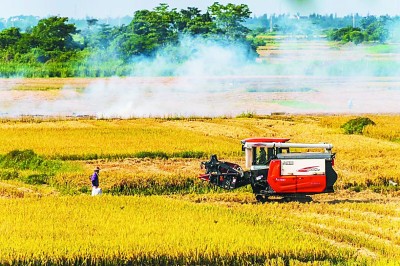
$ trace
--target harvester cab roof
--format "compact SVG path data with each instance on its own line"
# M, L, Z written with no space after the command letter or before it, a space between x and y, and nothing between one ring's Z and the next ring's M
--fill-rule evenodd
M244 151L246 160L245 168L252 168L254 166L263 164L257 158L258 150L264 151L263 150L267 149L267 164L273 159L280 157L288 156L288 155L284 155L295 151L298 159L307 157L311 158L315 156L322 156L331 154L333 146L332 144L322 143L318 144L298 143L291 143L287 142L291 139L285 138L248 138L241 141L242 145L242 151ZM310 149L314 150L319 149L319 150L323 149L323 153L319 153L315 152L313 153L309 151ZM307 149L307 152L302 152L299 152L303 149ZM295 156L293 153L289 156Z
M200 178L220 187L227 189L233 189L250 184L257 198L261 198L265 199L269 196L274 195L290 196L301 194L306 195L333 192L333 186L337 179L337 175L333 168L335 155L332 151L333 145L326 143L308 144L310 143L290 143L288 138L261 138L248 138L241 141L242 147L246 160L244 169L237 164L219 161L214 154L209 162L202 162L206 169L206 173L199 176Z

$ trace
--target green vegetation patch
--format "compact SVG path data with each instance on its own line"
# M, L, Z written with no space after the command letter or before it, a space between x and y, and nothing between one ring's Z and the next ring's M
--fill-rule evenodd
M31 150L13 150L0 158L0 168L6 168L18 170L40 170L52 168L59 168L59 164L46 160L35 153Z
M254 112L244 112L236 116L236 118L253 118L257 116Z
M366 51L369 53L381 54L384 53L395 53L399 51L400 47L396 46L392 44L381 44L377 45L374 45L366 47Z
M368 125L376 125L375 122L368 118L364 117L357 117L359 118L352 119L348 121L340 127L344 129L345 134L363 134L363 132L364 128Z
M61 161L48 160L38 155L32 150L14 150L0 157L0 180L19 180L25 183L35 185L45 184L49 184L52 177L58 172L65 170Z

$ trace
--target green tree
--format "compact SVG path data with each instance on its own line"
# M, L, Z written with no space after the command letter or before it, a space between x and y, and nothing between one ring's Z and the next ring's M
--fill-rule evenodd
M369 15L369 16L362 18L360 24L361 28L365 30L369 27L368 26L376 22L377 22L377 18L374 16Z
M120 53L120 55L124 61L128 61L132 56L136 56L141 55L150 56L159 46L158 42L156 37L150 34L146 35L141 35L133 33L124 33L117 36L117 37L113 42L113 47L115 47L116 51Z
M127 60L134 55L152 55L156 50L178 42L180 34L199 35L203 36L229 40L240 41L249 44L249 47L254 47L245 39L250 30L241 24L251 15L247 5L233 5L235 4L222 5L216 2L210 7L206 13L202 14L198 8L190 7L179 12L175 9L170 9L167 4L161 4L152 10L142 10L136 11L130 24L125 27L121 27L121 33L114 38L113 45L124 59Z
M98 19L91 18L87 18L86 21L89 29L90 28L95 27L98 21Z
M12 27L11 27L0 32L0 47L1 49L5 49L9 47L14 45L21 39L22 35L19 29L20 28Z
M156 51L157 49L170 43L178 42L178 34L179 32L177 22L180 16L176 9L169 10L169 6L166 4L161 4L151 11L147 10L142 10L136 11L130 24L125 27L121 27L121 33L116 38L113 44L126 62L133 55L150 55Z
M353 31L349 33L349 37L350 41L351 41L355 44L357 45L358 44L362 43L365 39L365 35L360 31Z
M101 24L94 30L86 33L84 37L85 37L85 42L86 46L92 47L94 48L107 49L111 44L114 39L118 33L118 31L114 28L107 24Z
M385 26L385 25L383 21L376 21L368 25L367 29L366 27L366 32L368 36L368 40L371 41L376 41L382 43L383 43L388 39L389 33L389 32Z
M29 56L25 56L31 49L34 42L30 34L26 33L21 33L19 28L12 27L4 30L0 33L0 50L3 50L1 54L3 60L8 61L12 61L25 62L30 61L30 59L26 60L26 59L20 60L23 58L29 58Z
M251 16L251 12L246 4L235 5L230 3L226 5L222 5L216 2L208 8L208 10L213 20L222 33L226 35L229 38L235 40L241 39L245 39L250 30L246 27L241 24Z
M351 42L358 44L365 41L380 42L386 42L389 37L389 31L387 27L387 24L390 19L388 16L382 16L378 19L374 16L368 16L361 19L360 28L347 27L338 29L330 30L327 35L328 39L336 41Z
M180 14L179 20L177 23L178 32L182 32L187 34L208 36L217 33L217 29L216 25L208 11L204 14L200 13L202 11L195 7L189 7L186 9L181 9Z
M176 23L178 19L179 15L176 9L169 10L169 6L166 4L161 4L155 8L151 11L147 10L140 10L135 13L131 23L128 27L128 30L135 34L142 35L140 36L148 35L153 38L157 39L158 44L162 45L167 42L176 41L178 37L178 31Z
M347 27L333 30L328 32L327 36L329 40L347 42L352 42L356 44L362 43L364 41L368 39L365 32L361 31L363 30L359 28L354 28L350 26Z

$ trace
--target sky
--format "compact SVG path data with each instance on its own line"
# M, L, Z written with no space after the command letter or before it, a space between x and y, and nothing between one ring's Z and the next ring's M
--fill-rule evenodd
M400 0L246 0L194 0L190 1L180 0L115 0L16 0L0 0L0 18L7 18L22 15L32 15L42 17L46 17L52 15L64 16L72 18L83 18L90 17L99 18L131 16L136 10L145 9L152 9L157 6L160 2L169 4L170 8L176 8L180 9L190 6L200 8L203 12L209 6L217 1L222 4L232 3L237 4L247 4L255 16L266 14L280 14L285 13L294 14L298 12L302 15L307 15L312 13L327 14L335 14L342 16L358 13L361 15L383 15L387 14L392 15L400 15Z

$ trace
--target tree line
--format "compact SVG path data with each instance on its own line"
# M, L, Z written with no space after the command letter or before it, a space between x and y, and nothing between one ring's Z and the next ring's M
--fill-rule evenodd
M77 73L71 73L72 69L83 69L89 66L88 58L92 58L90 64L111 65L123 68L134 56L143 56L150 57L155 55L156 51L164 47L178 43L181 35L210 39L228 44L239 43L255 53L256 46L251 38L246 37L251 30L241 24L249 18L251 13L247 5L241 4L237 5L233 4L222 5L216 2L204 12L194 7L189 7L180 11L165 4L161 4L152 10L137 10L129 24L118 26L112 26L103 23L98 25L98 19L87 19L87 28L79 30L74 23L68 23L68 18L55 16L42 19L34 26L23 32L18 27L11 27L0 31L0 58L3 63L0 69L4 76L4 70L10 70L6 65L19 66L23 65L27 66L40 67L43 71L43 65L64 68L71 66L66 73L38 74L48 76L75 76ZM104 74L89 73L91 70L78 74L79 76L118 75L128 74L124 70L120 73L112 73L112 70Z
M353 42L357 44L365 41L386 42L389 37L388 24L400 21L400 19L386 16L378 17L373 16L361 17L357 15L337 18L332 15L323 16L315 14L303 18L298 14L292 18L287 15L252 17L248 6L244 4L231 4L223 5L216 2L204 12L194 7L178 10L170 7L166 4L161 4L152 10L137 10L131 19L123 18L128 24L116 25L111 25L92 18L86 20L86 26L79 25L79 28L66 17L54 16L38 20L37 24L28 27L23 31L17 27L9 27L0 31L0 76L56 77L81 76L98 76L129 75L131 71L129 66L133 58L140 57L154 57L159 49L164 49L177 44L182 36L188 36L210 40L217 41L227 46L234 44L239 44L246 48L249 55L255 56L257 47L264 44L263 40L257 37L261 34L303 34L309 37L316 35L325 34L329 40L345 42ZM174 58L178 61L182 59L178 55ZM31 22L33 17L28 17Z
M332 29L327 32L327 38L332 41L351 42L358 44L364 42L376 42L383 43L387 41L389 37L389 33L388 26L390 22L394 22L392 21L389 16L384 16L378 17L372 16L368 16L361 19L359 27L353 26L349 26L337 29Z

